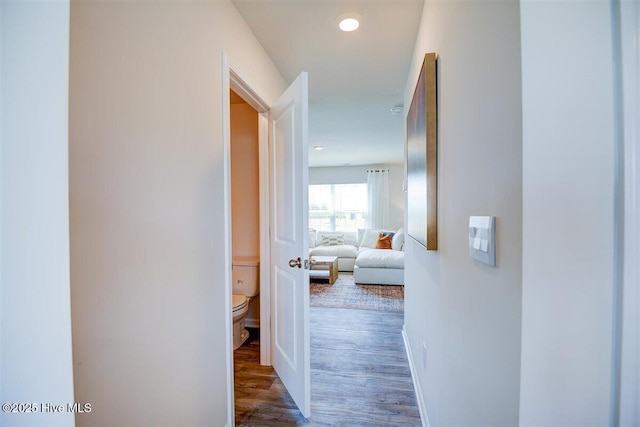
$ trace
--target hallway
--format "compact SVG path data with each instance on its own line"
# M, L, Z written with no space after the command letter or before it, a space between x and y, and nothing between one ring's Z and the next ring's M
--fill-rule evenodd
M236 426L294 426L298 425L319 426L354 425L389 426L421 426L420 419L402 337L403 313L399 312L310 307L311 331L311 418L305 421L272 368L259 365L259 338L252 335L251 342L235 352L236 384L235 390L236 408Z

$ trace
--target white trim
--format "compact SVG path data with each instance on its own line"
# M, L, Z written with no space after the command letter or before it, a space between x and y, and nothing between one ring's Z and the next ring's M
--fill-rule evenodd
M228 63L229 81L229 85L228 89L232 89L259 113L268 113L273 103L257 86L239 66L229 60Z
M640 268L638 261L640 257L640 68L640 7L637 2L625 1L617 1L618 11L618 25L620 49L620 84L619 91L623 122L621 139L624 175L623 197L624 201L624 239L622 251L623 262L621 315L620 324L620 363L619 404L617 418L618 426L640 426L640 409L638 405L640 398Z
M230 72L226 52L222 52L222 109L223 155L224 183L223 187L224 219L224 239L225 247L223 276L225 285L225 333L226 359L225 364L226 368L227 398L227 425L235 423L234 376L233 347L232 293L231 288L231 257L232 251L231 228L230 170Z
M423 394L418 380L416 367L414 361L413 354L409 342L406 330L403 324L402 334L406 352L407 358L409 362L412 379L414 386L414 390L416 395L416 399L423 427L430 427L428 416Z
M622 74L622 62L620 32L620 3L616 0L612 0L610 4L611 15L613 80L614 158L614 189L613 212L614 217L613 236L612 315L612 341L611 376L609 426L619 426L621 379L622 330L624 273L624 249L625 243L624 232L625 228L624 185L625 170L624 151L624 132Z
M269 231L270 217L269 174L269 119L267 111L259 114L259 169L260 182L259 186L260 200L260 256L261 260L260 273L260 323L262 326L261 331L260 364L267 366L271 366L271 294L270 271L271 262L270 259L270 235Z
M225 264L224 281L228 284L225 288L225 298L227 302L225 310L226 326L226 351L227 413L228 425L235 425L234 380L233 344L232 291L231 280L232 256L230 174L230 89L232 89L259 113L259 136L260 216L260 318L261 331L260 360L262 365L271 366L271 333L270 280L269 268L270 264L269 225L269 166L268 155L269 113L272 103L238 66L222 51L222 98L224 185Z

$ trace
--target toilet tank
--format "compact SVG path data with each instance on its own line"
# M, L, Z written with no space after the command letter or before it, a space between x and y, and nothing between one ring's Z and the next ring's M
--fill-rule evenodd
M243 295L249 297L256 297L259 293L259 257L234 257L232 261L232 278L233 294Z

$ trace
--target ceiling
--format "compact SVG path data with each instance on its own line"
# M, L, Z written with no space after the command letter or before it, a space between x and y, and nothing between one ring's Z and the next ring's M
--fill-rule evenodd
M309 72L309 166L333 166L401 162L404 155L404 114L393 115L389 109L403 103L404 92L424 0L231 0L288 82L292 82L302 70ZM337 26L337 17L346 12L354 12L362 16L360 28L352 33L341 32ZM312 147L318 145L325 147L322 151L316 151Z

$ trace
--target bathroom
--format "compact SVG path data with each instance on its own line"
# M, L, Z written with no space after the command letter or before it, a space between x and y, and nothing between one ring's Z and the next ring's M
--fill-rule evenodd
M247 329L260 328L260 300L259 296L260 258L260 198L258 126L258 112L231 89L230 94L230 112L231 204L232 264L233 308L234 351L250 337Z

